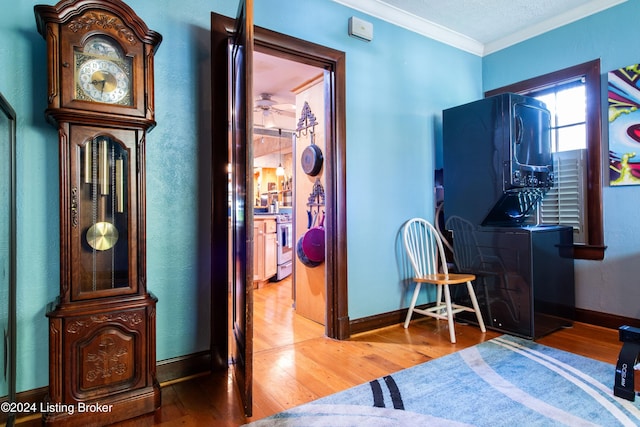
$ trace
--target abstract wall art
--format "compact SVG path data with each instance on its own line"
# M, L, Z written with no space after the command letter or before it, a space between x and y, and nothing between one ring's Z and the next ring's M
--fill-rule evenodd
M608 110L609 132L609 177L611 186L640 185L640 64L635 64L608 72Z

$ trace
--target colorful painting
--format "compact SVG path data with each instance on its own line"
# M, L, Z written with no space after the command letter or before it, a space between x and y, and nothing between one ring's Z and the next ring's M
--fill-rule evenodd
M640 185L640 63L608 72L608 109L609 131L609 173L611 186Z

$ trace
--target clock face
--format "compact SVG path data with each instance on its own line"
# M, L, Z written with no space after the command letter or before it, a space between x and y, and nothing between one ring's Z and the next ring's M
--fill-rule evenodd
M131 64L132 58L125 56L117 43L107 37L101 36L94 36L88 40L82 48L76 50L74 55L76 83L76 99L102 103L132 106L132 87Z
M82 64L78 71L78 83L83 92L93 101L114 104L121 103L130 93L130 80L126 73L119 65L112 61L104 59L90 59Z

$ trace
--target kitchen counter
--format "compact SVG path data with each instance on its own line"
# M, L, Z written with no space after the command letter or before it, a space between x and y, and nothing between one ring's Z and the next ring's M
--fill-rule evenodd
M279 215L280 214L274 213L268 213L254 212L254 219L258 219L262 220L269 219L276 219Z

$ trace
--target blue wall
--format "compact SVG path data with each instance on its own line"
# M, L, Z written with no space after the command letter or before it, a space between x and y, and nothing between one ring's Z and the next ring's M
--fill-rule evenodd
M604 180L603 199L605 243L608 247L603 261L577 261L576 266L576 303L579 308L634 318L640 318L640 223L637 219L640 206L640 186L608 187L607 101L607 72L611 70L640 62L634 30L637 26L637 19L640 14L640 0L630 0L620 5L485 57L483 63L483 89L488 90L598 58L601 59L603 115L603 172Z
M403 222L413 216L433 217L433 167L439 162L434 146L439 134L441 110L482 96L482 59L359 13L327 0L271 0L255 2L255 24L347 52L347 159L349 314L352 319L397 309L406 304L402 279L403 273L396 260L397 231ZM208 119L209 104L208 79L210 74L209 53L210 11L234 16L238 1L168 0L131 0L127 2L150 27L164 36L156 57L156 128L148 135L147 174L148 289L159 298L157 313L157 358L161 360L207 349L209 344L209 312L208 229L210 196L208 158L210 139ZM44 386L48 383L48 328L44 307L59 293L59 256L57 132L43 120L46 106L45 42L36 30L32 6L43 1L20 0L0 14L0 89L18 114L18 376L18 391ZM354 14L373 22L375 37L370 44L347 36L347 19Z

